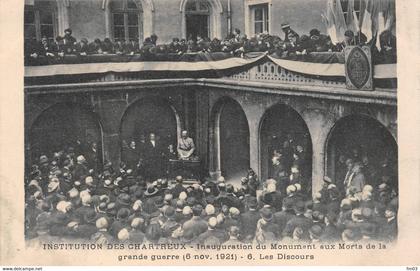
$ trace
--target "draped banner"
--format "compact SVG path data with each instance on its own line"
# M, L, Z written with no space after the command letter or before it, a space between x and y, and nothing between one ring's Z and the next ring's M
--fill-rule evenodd
M261 53L252 58L242 58L232 57L225 59L213 61L199 61L195 62L173 61L120 62L71 64L63 64L39 66L25 66L25 77L39 77L61 75L96 74L102 73L115 72L127 73L132 72L166 72L164 71L179 72L212 71L220 71L238 68L243 68L249 65L255 65L257 62L266 58L284 69L294 72L312 76L329 77L345 77L345 73L344 58L343 54L334 54L322 53L297 56L286 58L278 58ZM396 64L382 64L374 66L374 78L381 79L392 78L396 78Z

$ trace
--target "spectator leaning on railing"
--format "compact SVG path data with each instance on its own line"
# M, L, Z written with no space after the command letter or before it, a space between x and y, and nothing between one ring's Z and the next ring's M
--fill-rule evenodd
M221 40L214 38L213 40L199 36L195 39L184 39L174 38L169 44L157 44L158 38L156 34L146 37L141 45L135 40L119 40L112 42L108 37L102 41L97 38L91 43L83 37L78 43L72 35L72 29L66 29L63 37L57 36L54 42L50 41L44 36L39 44L36 40L26 41L25 46L25 58L33 60L45 57L52 59L59 59L67 55L87 56L92 54L139 55L145 60L151 61L165 59L165 56L199 53L210 53L223 52L237 57L241 57L250 52L266 52L270 54L275 54L279 57L285 57L323 52L342 52L346 46L367 45L372 47L372 52L375 58L380 58L384 61L396 61L396 39L391 31L385 31L379 35L381 49L377 48L371 40L368 44L366 36L362 33L355 33L350 30L345 31L344 40L334 45L329 36L320 33L319 29L313 29L307 34L300 35L292 29L287 22L280 26L285 34L284 38L266 33L261 33L249 38L238 29Z

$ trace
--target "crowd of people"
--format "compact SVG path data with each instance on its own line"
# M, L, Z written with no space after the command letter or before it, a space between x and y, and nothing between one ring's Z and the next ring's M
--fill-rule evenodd
M375 241L392 242L397 236L398 191L391 185L389 165L383 165L374 172L363 155L358 161L356 153L344 157L346 168L343 173L338 169L334 180L326 176L322 190L308 194L310 176L305 176L308 181L300 178L298 172L303 170L299 159L305 151L301 146L293 144L293 140L288 138L288 143L274 151L272 177L262 181L251 168L241 180L240 186L234 186L221 177L216 180L206 178L187 184L181 175L172 180L158 176L144 177L139 167L142 163L123 163L119 166L106 161L100 166L94 155L82 148L75 146L60 150L50 155L42 154L26 173L25 188L25 236L28 241L37 244L57 241L64 242L85 242L98 244L121 243L169 244L174 243L214 245L225 244L240 244L346 242L350 243Z
M82 58L89 55L140 55L142 60L148 61L160 59L164 56L172 55L179 56L192 53L212 53L221 52L238 57L243 57L245 53L256 52L266 52L270 54L274 54L278 57L285 57L308 54L314 52L342 52L346 46L355 45L368 45L372 47L372 51L375 58L380 58L384 61L396 61L396 37L388 30L380 34L380 48L376 48L375 42L367 42L366 36L361 33L355 33L350 30L346 31L344 40L337 44L333 44L329 36L320 33L319 29L313 29L307 34L300 35L293 30L288 23L281 25L285 37L261 33L249 38L236 29L224 39L200 37L185 39L173 38L172 42L165 44L159 44L157 35L153 34L145 39L141 44L136 40L125 40L121 39L114 42L107 38L101 40L97 38L90 42L84 37L79 42L73 37L71 29L66 29L63 37L59 36L53 41L44 36L40 42L25 40L25 53L26 63L35 64L42 59L60 60L67 55L74 55Z

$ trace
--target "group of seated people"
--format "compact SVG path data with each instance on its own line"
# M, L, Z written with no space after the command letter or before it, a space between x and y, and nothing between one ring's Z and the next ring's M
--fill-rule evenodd
M347 243L379 241L391 243L397 236L398 195L386 179L377 186L362 182L355 187L354 179L360 178L345 176L345 180L332 180L326 176L322 189L314 193L307 193L302 182L293 178L281 179L272 178L262 181L251 168L238 187L226 182L222 176L215 180L206 178L196 183L185 184L182 176L177 176L175 180L161 179L148 181L134 168L120 168L107 161L102 168L91 168L92 163L82 149L71 147L48 155L41 155L26 174L25 187L25 236L28 243L34 245L52 242L82 242L100 244L118 243L155 244L200 244L204 245L243 244L343 242ZM346 191L340 191L340 181L346 185Z
M108 38L101 40L97 38L91 43L84 37L78 43L73 36L71 29L66 29L64 37L58 36L53 42L44 36L40 43L35 40L25 42L25 56L27 63L32 64L42 58L59 60L68 55L75 55L81 57L89 55L140 55L142 60L147 61L159 60L158 56L165 56L172 55L179 56L191 53L213 53L220 52L242 58L246 53L255 52L266 52L270 54L275 54L278 58L299 55L304 55L314 52L342 52L346 46L355 45L366 45L368 41L363 33L354 33L350 30L345 32L345 39L337 44L333 44L329 36L320 33L319 29L313 29L307 34L300 35L290 28L290 24L282 24L284 38L266 33L261 33L249 38L236 29L224 39L200 37L185 39L174 38L169 44L157 44L158 36L153 34L145 39L142 44L135 40L117 40L113 42ZM387 30L380 34L380 48L376 48L375 44L370 44L375 57L387 58L391 61L396 61L396 39L392 32Z

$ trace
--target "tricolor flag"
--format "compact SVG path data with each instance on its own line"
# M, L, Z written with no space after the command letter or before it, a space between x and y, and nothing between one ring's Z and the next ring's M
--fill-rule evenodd
M367 40L367 42L369 42L371 41L373 37L372 26L372 17L370 7L370 2L369 0L365 0L366 2L366 9L365 9L362 23L361 28L361 32L366 36Z

